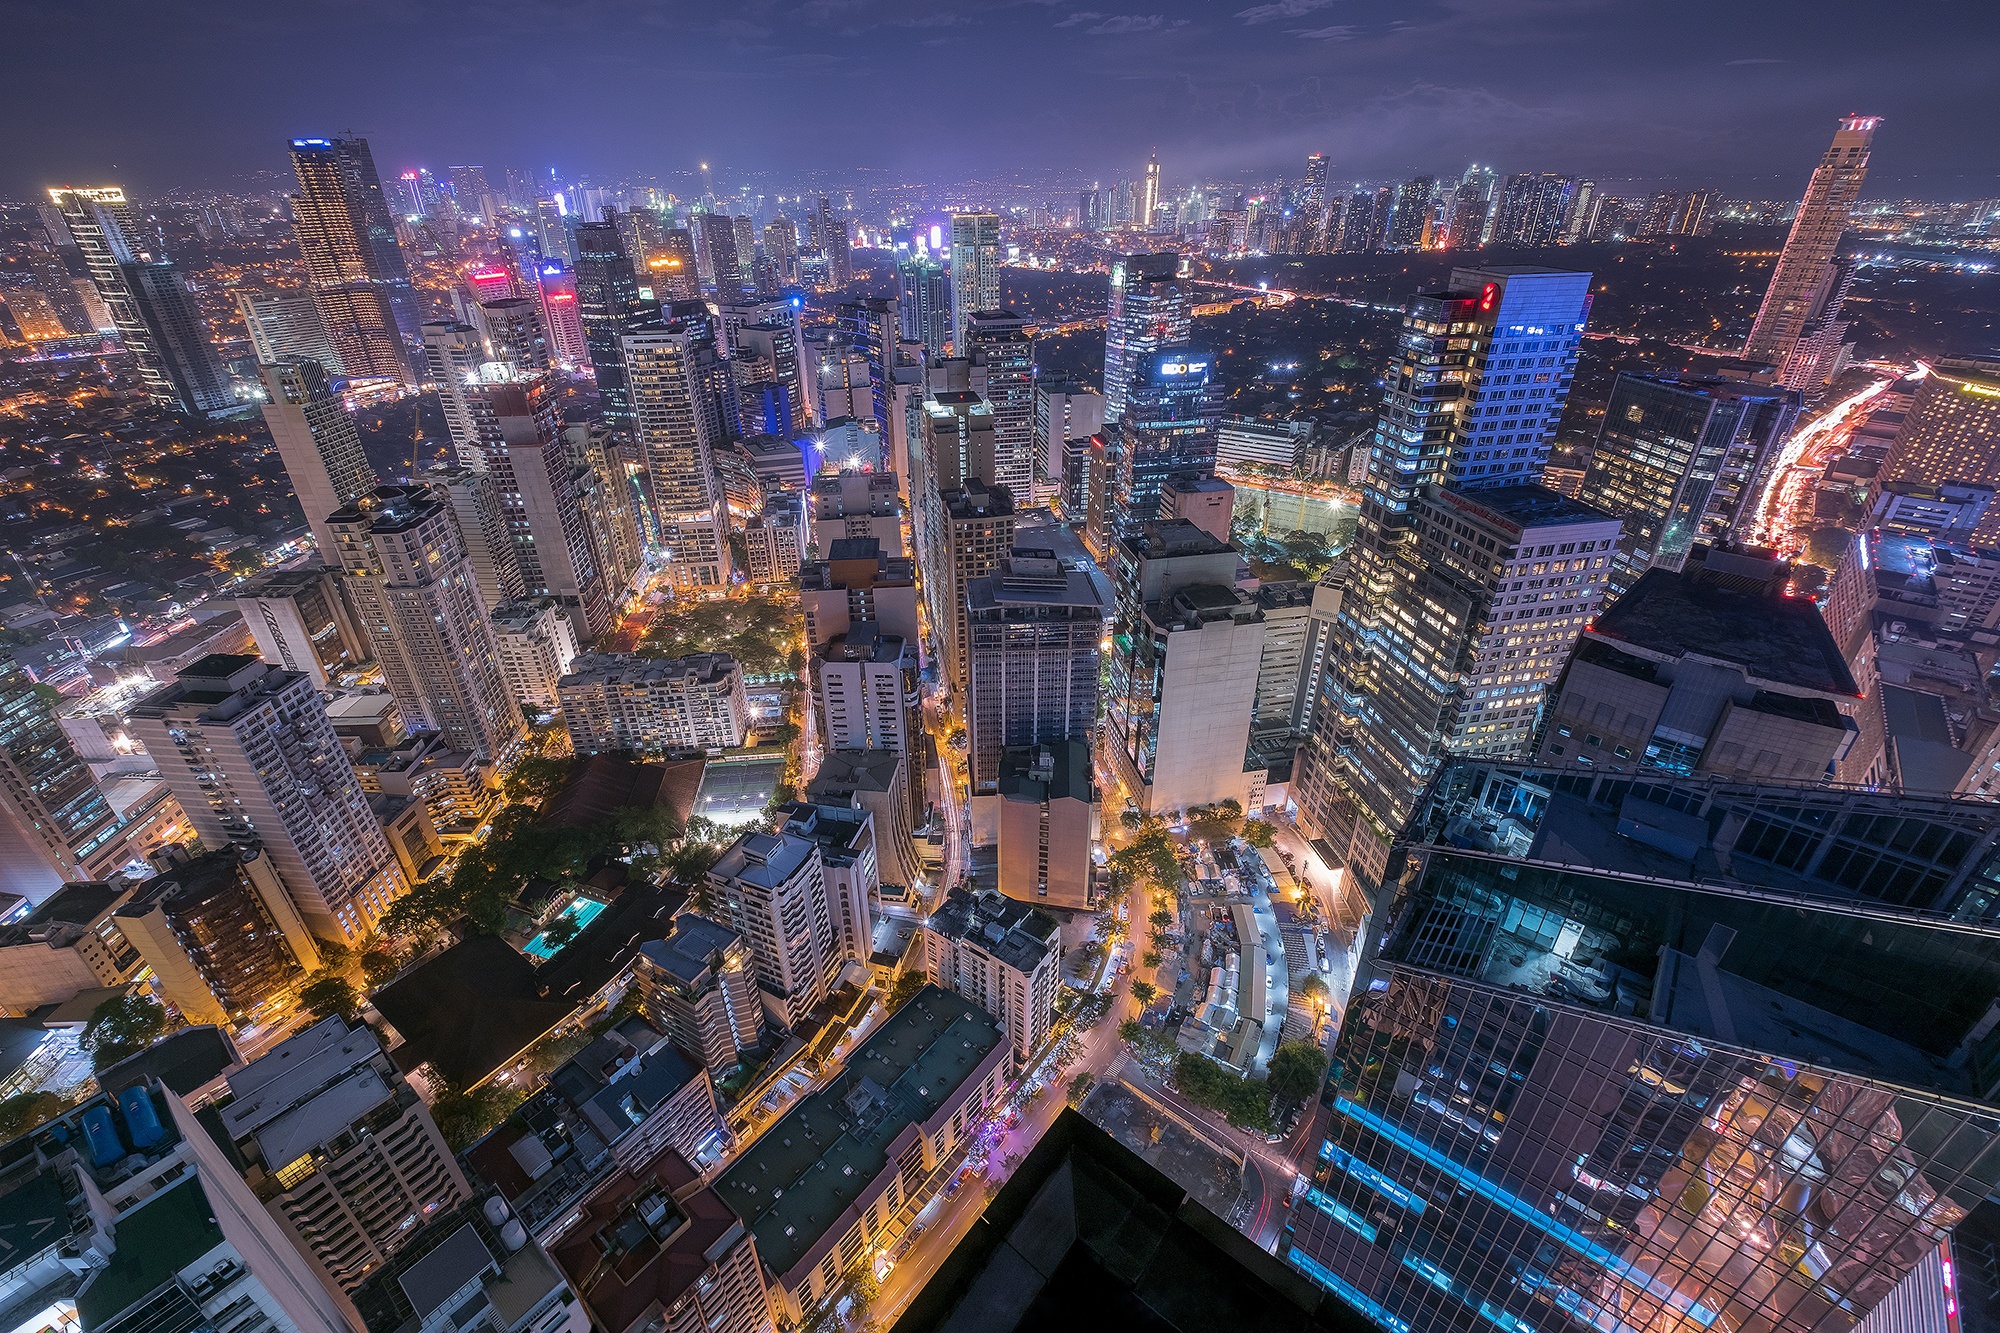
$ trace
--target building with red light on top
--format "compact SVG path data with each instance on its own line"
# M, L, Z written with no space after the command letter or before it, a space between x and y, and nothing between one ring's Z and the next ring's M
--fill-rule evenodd
M500 266L487 266L469 270L466 275L466 282L480 303L508 298L517 295L513 273Z
M552 354L565 368L576 369L590 364L578 306L574 274L561 263L543 262L538 271L539 288Z

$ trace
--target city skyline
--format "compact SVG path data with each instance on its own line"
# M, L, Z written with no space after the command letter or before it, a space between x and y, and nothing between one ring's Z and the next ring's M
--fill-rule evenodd
M600 178L646 173L819 172L865 169L893 177L1002 174L1027 168L1138 174L1157 147L1164 183L1296 169L1308 152L1328 153L1333 180L1385 177L1466 161L1645 178L1712 177L1734 189L1765 178L1779 197L1796 192L1798 166L1831 117L1863 110L1883 116L1900 162L1875 191L1991 193L1996 150L1950 132L1978 120L1985 72L2000 52L2000 24L1991 13L1961 13L1950 27L1873 25L1858 5L1662 13L1586 0L1523 0L1499 7L1287 0L1222 10L1183 4L1127 14L1040 3L1001 6L853 0L837 3L575 15L523 6L473 12L447 5L381 25L323 22L310 9L250 20L226 8L162 20L115 2L92 12L88 37L97 79L140 78L148 96L70 99L60 65L32 55L86 39L77 14L25 13L2 68L23 104L67 102L62 121L0 153L0 193L29 198L48 185L119 179L136 192L223 186L243 173L279 169L286 136L353 131L376 141L385 176L427 162L510 162ZM989 128L968 122L947 135L846 136L836 157L799 132L813 85L830 74L861 93L856 123L896 113L899 67L975 56L1009 70L1026 114ZM443 92L523 41L536 52L525 70L544 95L503 101ZM646 112L646 88L671 83L682 96L723 98L731 112L684 127ZM601 70L587 126L549 108ZM316 57L306 76L284 55L309 40ZM142 71L164 67L190 76L148 83Z

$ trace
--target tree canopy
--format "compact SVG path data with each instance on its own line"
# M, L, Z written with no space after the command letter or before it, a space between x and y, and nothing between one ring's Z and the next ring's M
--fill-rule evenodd
M92 1055L94 1067L100 1071L147 1047L170 1029L172 1022L164 1006L146 995L129 994L106 1000L94 1008L80 1042Z

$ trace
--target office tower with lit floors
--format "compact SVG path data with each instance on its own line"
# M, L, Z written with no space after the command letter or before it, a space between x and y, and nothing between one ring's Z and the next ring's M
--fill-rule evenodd
M491 625L448 498L428 486L383 486L328 519L352 604L371 642L391 693L409 727L439 732L448 748L494 761L502 756L521 734L521 716L506 686Z
M1128 395L1145 359L1159 348L1186 343L1192 330L1192 291L1179 276L1181 257L1173 252L1125 255L1112 260L1103 381L1105 422L1114 422L1122 415Z
M903 341L923 343L927 357L934 358L944 355L945 345L953 336L950 281L944 265L925 251L919 251L898 262L898 307Z
M980 309L969 313L959 354L970 359L970 387L992 407L994 466L990 480L1005 487L1024 505L1033 497L1035 470L1034 447L1035 401L1033 342L1027 322L1013 311Z
M1841 118L1835 137L1812 174L1745 346L1744 356L1785 369L1809 323L1822 313L1835 280L1832 264L1868 169L1873 134L1880 123L1880 117L1849 116Z
M1301 750L1300 824L1339 850L1357 881L1371 886L1384 869L1388 846L1445 751L1456 746L1490 754L1526 744L1541 690L1559 668L1577 631L1597 608L1617 540L1618 520L1535 486L1569 388L1589 302L1590 274L1529 267L1455 269L1447 289L1410 300L1375 431L1343 596L1320 681L1313 734Z
M366 139L293 139L289 148L299 190L292 198L294 226L314 300L346 375L352 379L379 379L414 385L412 352L418 341L419 308Z
M147 749L206 847L263 848L289 899L317 935L351 944L366 937L407 884L311 678L246 655L210 655L181 670L174 682L143 698L127 714L131 732Z
M121 822L62 729L53 704L13 657L0 657L0 871L15 892L29 891L40 897L57 891L64 882L97 878L111 868L97 868L94 859L115 845Z
M1801 401L1797 390L1715 377L1667 377L1622 370L1617 376L1577 498L1626 520L1609 591L1613 599L1632 586L1647 568L1680 569L1695 542L1719 543L1730 540L1753 516L1744 510L1761 492L1765 476L1797 420Z
M1646 777L1452 759L1434 776L1397 841L1387 895L1368 923L1324 1101L1329 1126L1278 1246L1282 1259L1386 1328L1848 1330L1864 1319L2000 1181L2000 1114L1990 1015L2000 997L2000 947L1991 929L2000 809L1988 802L1669 775Z
M574 269L574 288L579 319L590 364L594 372L605 425L616 432L633 430L633 414L622 355L622 336L648 315L632 263L613 224L585 223L576 227L577 262Z
M1161 488L1168 478L1183 474L1206 477L1214 473L1221 406L1217 372L1211 355L1202 349L1184 345L1163 348L1148 355L1138 365L1117 425L1106 424L1103 452L1091 464L1093 494L1092 509L1105 529L1098 538L1100 548L1160 516Z
M317 361L330 376L338 378L344 373L338 356L332 346L316 305L309 296L283 293L242 292L237 295L237 307L250 338L254 354L259 364L304 359Z
M999 239L1000 219L996 213L967 213L950 215L950 280L952 338L957 354L962 355L970 313L976 310L991 310L1001 308L999 276L1003 256Z
M634 434L643 458L659 543L671 553L670 575L678 586L718 588L727 587L732 565L726 538L727 510L713 455L726 436L719 395L727 388L727 366L719 358L707 309L699 303L671 303L659 321L634 328L622 338L622 357L629 371Z

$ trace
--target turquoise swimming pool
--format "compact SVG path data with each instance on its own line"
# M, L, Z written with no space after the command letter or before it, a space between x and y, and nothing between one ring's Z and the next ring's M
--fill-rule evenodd
M563 909L560 916L573 922L578 934L605 909L606 904L597 900L580 897L575 899ZM546 931L538 934L524 946L524 952L532 957L543 960L552 959L562 946L552 944L548 941Z

